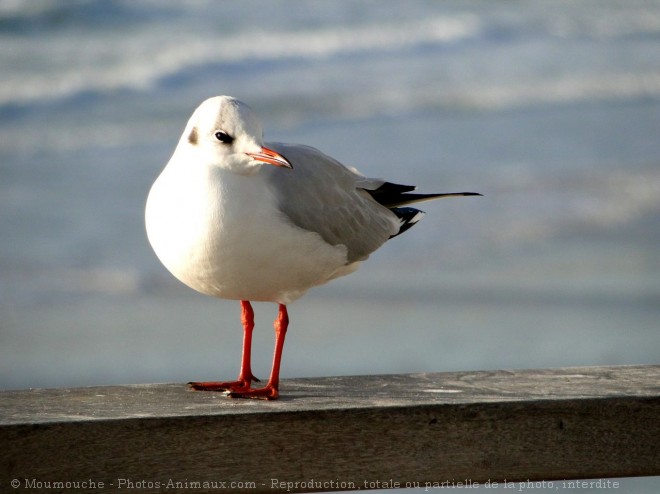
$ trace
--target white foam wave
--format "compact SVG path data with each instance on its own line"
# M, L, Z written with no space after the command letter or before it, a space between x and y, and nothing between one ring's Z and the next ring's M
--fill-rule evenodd
M430 43L448 43L474 35L480 29L477 19L469 14L452 17L436 17L416 22L368 25L289 32L258 31L251 29L228 36L216 33L213 37L169 31L162 28L151 28L151 32L142 33L139 44L131 36L121 36L80 39L65 37L11 40L0 45L0 65L13 68L6 72L0 87L0 105L62 98L86 91L104 91L147 88L165 77L180 73L191 68L208 64L295 58L311 59L378 50L399 50Z
M614 100L644 97L655 98L660 97L660 76L660 72L593 74L563 76L541 80L521 80L511 84L465 87L442 96L443 103L448 106L454 105L482 109L515 108L532 104L547 104L575 102L585 100Z
M518 81L514 84L487 83L449 87L439 86L407 87L405 81L390 87L379 87L367 92L344 88L342 93L323 96L316 92L306 95L297 89L278 91L252 103L262 116L277 126L296 126L311 118L336 118L348 120L418 112L451 110L468 111L492 111L522 108L539 105L567 105L592 101L614 102L641 99L660 99L660 71L656 72L609 74L605 76L560 77L555 79ZM68 122L71 132L64 134L56 130L41 135L41 143L52 151L65 151L79 148L81 143L98 148L144 144L151 139L158 139L158 132L145 135L135 132L134 127L114 122L97 122L91 127L84 121L79 125L75 122ZM4 129L4 151L27 152L34 147L32 136L19 125ZM159 119L144 123L154 128L162 129L166 122Z
M291 97L295 105L283 95L278 95L281 112L276 118L284 119L286 124L296 125L306 118L303 110L308 107L318 114L332 115L336 118L351 119L433 110L494 111L545 105L570 104L593 101L619 101L660 98L660 71L654 72L596 74L573 75L542 79L524 78L514 81L491 80L456 83L435 83L420 87L403 81L390 87L378 87L368 92L348 90L341 94L330 94L326 99L313 94L307 102L302 94L296 94Z
M62 3L55 0L3 0L0 4L0 19L5 18L27 17L39 14L53 10L58 7L56 5Z

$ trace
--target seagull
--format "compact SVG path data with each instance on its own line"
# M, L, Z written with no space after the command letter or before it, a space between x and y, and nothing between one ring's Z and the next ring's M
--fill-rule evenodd
M222 391L234 398L278 399L279 377L284 341L289 322L287 306L313 287L355 271L361 262L388 240L406 231L419 221L424 213L408 204L445 197L481 195L471 192L423 194L412 192L417 188L366 177L316 149L305 145L263 142L262 125L256 114L247 104L227 95L206 99L192 114L170 160L152 185L146 203L145 220L148 239L159 260L176 278L194 290L210 296L240 301L242 311L243 343L240 371L236 381L187 383L195 390ZM253 387L252 382L258 382L251 370L251 348L254 318L251 302L278 303L279 309L275 323L275 347L270 378L264 387Z

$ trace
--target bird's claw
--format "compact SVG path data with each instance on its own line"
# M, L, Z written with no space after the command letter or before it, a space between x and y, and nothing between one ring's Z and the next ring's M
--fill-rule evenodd
M238 381L222 382L188 382L187 385L194 390L199 391L228 392L238 392L250 390L250 382L239 380Z
M222 382L188 382L188 386L197 391L205 391L224 392L228 397L235 398L245 398L258 399L275 400L280 396L277 388L271 385L260 388L251 388L249 382L238 380L240 381Z
M259 399L274 400L278 399L279 395L278 391L275 387L271 386L266 386L262 388L250 388L243 390L229 391L227 394L228 397L235 398L242 398Z

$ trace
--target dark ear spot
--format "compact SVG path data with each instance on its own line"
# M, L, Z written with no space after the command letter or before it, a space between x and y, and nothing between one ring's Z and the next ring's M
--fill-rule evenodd
M198 135L196 127L193 127L189 135L188 136L188 140L190 144L195 145L197 144L198 140Z

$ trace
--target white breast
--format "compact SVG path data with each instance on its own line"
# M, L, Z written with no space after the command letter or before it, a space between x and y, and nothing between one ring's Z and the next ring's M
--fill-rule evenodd
M341 245L333 246L324 241L319 234L296 227L279 211L276 200L263 177L258 172L252 175L240 175L215 167L184 167L171 162L152 186L147 202L146 221L148 238L161 262L180 280L195 290L210 295L231 299L289 303L301 296L310 288L357 269L358 263L347 264L346 246Z

